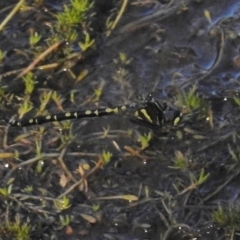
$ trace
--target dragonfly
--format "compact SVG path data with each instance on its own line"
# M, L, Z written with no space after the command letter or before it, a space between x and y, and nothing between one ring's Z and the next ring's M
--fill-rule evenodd
M132 110L132 113L130 119L133 122L137 124L143 125L147 127L152 127L161 129L167 125L170 125L174 127L178 126L181 121L182 117L181 111L168 105L166 102L162 102L158 101L154 98L152 94L150 94L142 101L141 106L137 107L136 103L127 104L113 107L109 107L94 109L80 110L61 113L43 116L39 116L32 118L25 118L18 120L15 118L11 118L8 122L10 126L24 127L32 125L36 125L43 124L48 122L61 121L72 119L79 119L95 117L100 117L114 115L119 115L123 114Z

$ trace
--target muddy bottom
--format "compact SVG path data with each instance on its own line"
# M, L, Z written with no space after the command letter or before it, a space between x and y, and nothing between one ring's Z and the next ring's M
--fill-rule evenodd
M150 1L136 0L128 2L116 27L110 32L106 23L115 20L124 3L116 1L107 4L103 1L97 1L90 9L83 23L74 26L81 34L73 41L66 41L63 32L56 28L56 14L64 10L62 3L54 1L28 3L28 8L20 10L0 32L0 50L5 53L0 63L0 122L0 179L0 235L1 239L42 239L143 240L197 239L202 240L239 239L239 193L240 153L239 149L240 117L240 62L239 47L240 5L238 0L223 1L219 0L188 1ZM127 104L128 109L119 113L100 117L99 111L92 117L24 126L10 126L7 122L11 119L28 122L33 117L77 111L83 112L108 107L112 109ZM147 115L136 118L134 112L147 106L150 92L159 104L161 114L160 124L152 124ZM0 3L0 23L4 20L17 2ZM23 71L47 49L57 43L55 48L30 69L32 75ZM36 32L42 37L36 45L29 43L30 36ZM176 125L174 115L177 111L181 112L181 121ZM86 31L93 43L86 42ZM29 234L23 234L24 225L28 229ZM84 51L83 45L87 43L91 46ZM171 107L163 109L164 104ZM156 117L152 111L150 117Z

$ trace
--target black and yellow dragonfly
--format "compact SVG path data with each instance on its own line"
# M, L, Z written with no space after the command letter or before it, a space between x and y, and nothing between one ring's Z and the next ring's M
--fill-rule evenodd
M79 119L93 117L97 117L113 115L119 114L128 113L133 110L130 120L138 124L143 125L148 127L161 128L166 125L177 126L180 122L182 117L182 113L177 109L168 106L165 102L161 103L154 98L150 93L143 102L141 107L137 108L137 104L133 103L131 104L112 107L103 108L86 110L74 111L56 114L43 116L38 116L33 118L27 119L24 118L19 120L13 118L8 122L12 126L16 126L21 127L39 124L43 124L49 122L60 121L72 119Z

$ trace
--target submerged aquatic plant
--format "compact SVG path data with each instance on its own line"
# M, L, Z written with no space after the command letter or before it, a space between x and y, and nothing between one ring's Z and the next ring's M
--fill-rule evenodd
M190 112L196 110L207 110L209 107L206 101L200 97L198 93L197 92L197 85L194 85L193 87L188 90L190 91L180 91L180 93L175 97L175 101L176 105L182 108L186 112Z
M90 4L88 0L71 0L70 4L68 5L64 5L63 10L62 12L56 15L58 22L59 23L57 23L59 27L63 26L67 26L70 27L73 25L80 24L83 20L86 14L86 11L90 9L92 5L93 4Z
M4 233L4 238L5 236L7 240L9 236L11 239L22 240L26 240L30 239L30 233L33 228L29 223L29 221L24 223L21 223L19 217L16 217L15 221L8 221L4 222L0 225L0 229L1 233Z
M239 203L237 204L229 204L228 206L224 207L220 205L219 205L217 210L215 210L212 214L213 221L222 226L232 228L230 229L240 230L240 205Z

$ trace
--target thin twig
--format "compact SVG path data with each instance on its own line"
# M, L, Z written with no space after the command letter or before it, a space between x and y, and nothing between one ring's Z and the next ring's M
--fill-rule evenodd
M20 0L18 3L8 15L0 25L0 33L4 27L13 17L24 3L26 1L24 0Z
M58 199L64 197L66 195L76 188L78 186L81 184L82 184L83 181L90 176L96 171L102 167L103 163L101 159L97 162L97 163L94 168L93 168L83 177L78 181L75 183L70 187L63 193L56 198Z
M38 156L22 162L19 164L18 164L9 171L6 176L5 176L3 181L5 181L6 182L16 169L23 167L23 166L31 164L36 162L40 160L45 160L47 158L59 157L59 153L42 153L41 156ZM101 155L102 154L91 153L76 152L72 153L66 153L66 155L71 156L79 156L98 157L98 159Z
M73 175L71 173L67 167L63 160L63 156L65 155L67 148L68 147L64 147L60 154L59 158L58 156L58 161L61 167L67 175L72 181L77 182L77 181Z
M123 14L126 8L128 1L129 0L123 0L123 3L119 12L116 18L111 27L111 30L115 29L115 28Z
M233 174L221 185L213 192L211 193L203 199L203 202L205 202L210 199L214 196L216 195L231 182L235 177L239 175L239 170L237 171Z
M50 63L52 64L47 64L36 67L35 67L31 70L43 70L52 69L57 67L61 64L59 63ZM25 69L26 68L21 68L19 69L10 71L0 74L0 78L3 77L12 76L10 75L18 74L20 72L24 71Z
M24 194L16 193L18 194L11 194L12 197L17 198L33 199L41 201L45 200L52 201L56 201L56 199L54 198L43 196L36 196Z
M33 62L18 75L14 80L18 79L22 77L30 71L42 60L49 54L56 49L61 45L65 42L64 41L60 41L56 43L51 46L38 56Z
M144 155L141 155L141 151L143 150L134 150L132 147L128 146L124 146L124 148L129 154L130 152L130 155L126 154L123 155L123 157L135 156L140 158L140 159L145 161L146 160L150 159L152 158Z
M8 147L7 143L8 135L9 127L11 126L6 126L5 128L3 140L3 149L7 149Z

